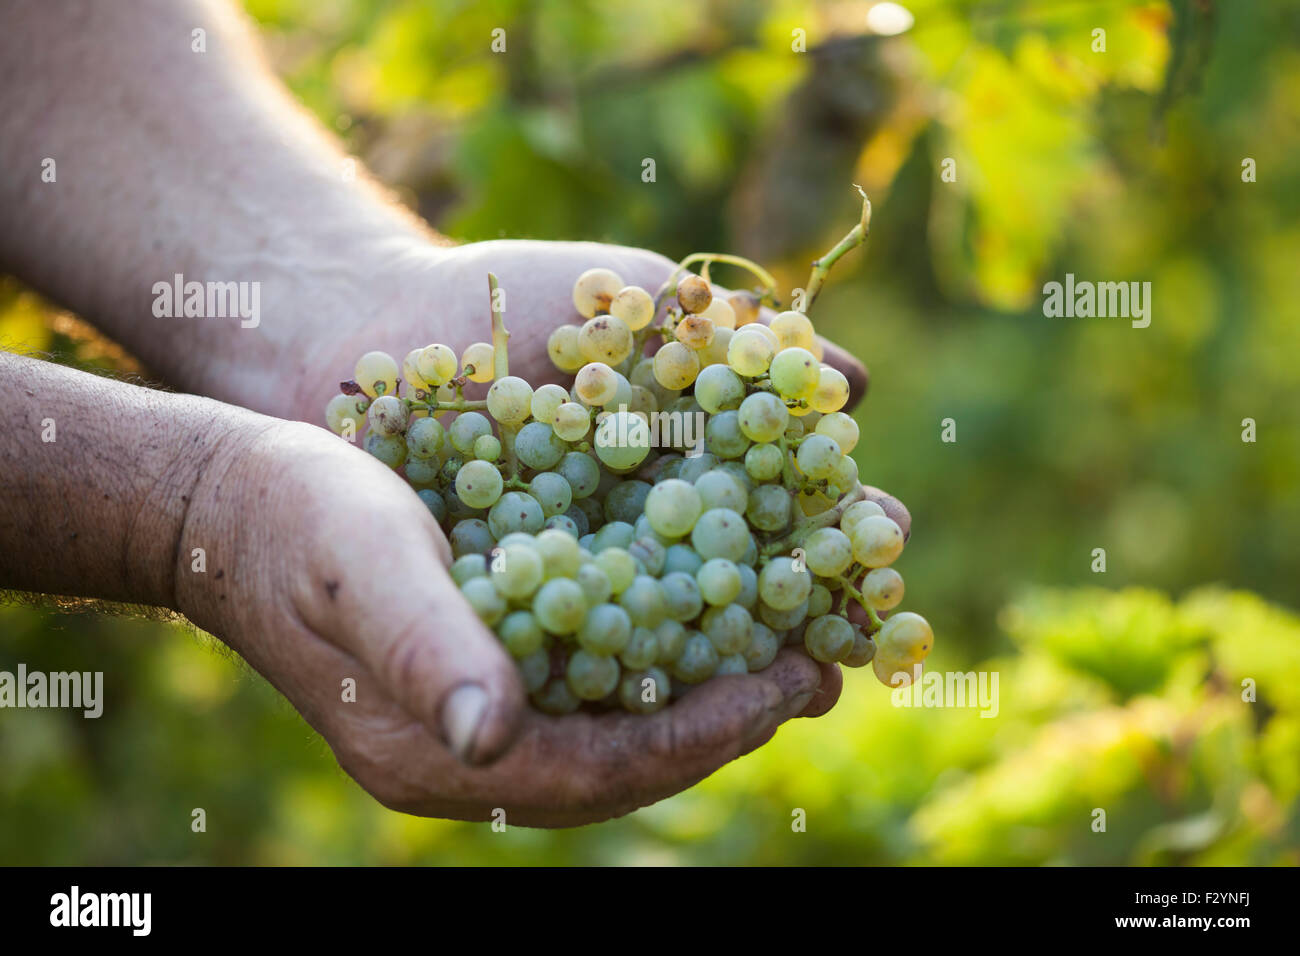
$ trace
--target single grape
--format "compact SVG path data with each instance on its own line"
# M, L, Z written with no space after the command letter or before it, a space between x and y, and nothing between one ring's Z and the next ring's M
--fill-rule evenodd
M640 670L656 663L659 652L659 643L655 631L643 626L636 626L633 631L631 637L622 652L618 655L620 663L626 668L633 670Z
M703 608L703 599L695 578L686 572L675 571L666 574L660 581L664 599L666 612L670 618L683 622L691 620L700 614Z
M595 454L610 469L623 472L632 470L646 458L650 449L650 429L645 421L629 412L620 411L609 415L597 426L594 438Z
M815 582L811 589L808 600L808 618L816 618L828 614L831 610L833 598L830 591L825 586Z
M611 522L621 522L634 525L639 516L643 514L646 500L651 487L648 483L636 480L622 481L608 493L605 499L604 510L607 520Z
M890 653L877 643L875 652L871 664L876 677L888 687L907 687L920 677L923 667L922 662L907 662Z
M712 293L709 283L697 275L689 275L678 282L676 293L677 301L685 313L699 313L707 309L712 300Z
M710 319L714 324L716 329L734 330L736 328L737 316L729 301L721 298L713 298L708 306L699 314Z
M586 514L580 506L580 502L575 502L566 512L564 516L556 516L567 518L576 528L576 537L580 538L588 534L590 530L590 522Z
M720 469L708 472L696 479L694 487L703 504L703 510L718 508L726 508L739 513L745 513L748 501L747 488L731 474Z
M790 525L791 521L792 502L790 493L781 485L771 484L758 487L749 497L746 515L749 521L754 527L770 533L782 531Z
M530 413L534 419L545 424L553 424L556 412L560 405L568 401L568 394L563 387L552 383L543 385L533 391L530 401Z
M599 315L586 321L580 330L578 343L581 354L589 362L603 362L609 365L618 365L630 356L634 345L632 331L622 320L611 315Z
M812 323L805 314L794 311L786 311L775 316L769 327L776 336L782 348L798 347L812 352L815 342L815 335Z
M488 391L486 399L488 412L500 423L513 425L522 423L530 417L533 392L531 386L523 379L510 374L493 382Z
M617 273L605 268L593 268L582 273L575 282L572 294L574 305L580 315L589 319L601 312L608 311L614 298L624 287L624 283Z
M674 327L674 336L679 342L696 351L703 349L709 346L713 340L715 332L715 327L711 319L701 315L686 315L681 318Z
M654 629L658 644L658 652L657 663L661 665L671 664L680 654L685 644L687 636L687 630L679 620L669 617L664 620Z
M766 604L760 599L758 610L758 616L765 624L778 631L786 631L796 628L803 622L807 615L807 600L802 601L792 608L785 610L778 610ZM802 640L802 631L797 640L792 644Z
M862 633L858 632L855 637L852 649L840 662L846 666L858 668L864 666L872 661L876 652L876 646L873 640Z
M405 462L407 454L407 447L403 438L398 436L386 436L372 433L367 435L363 445L366 452L393 469L399 468Z
M752 542L745 519L739 513L723 508L706 510L697 521L692 530L691 537L692 546L704 560L719 557L734 561L741 561Z
M532 603L532 614L546 631L561 636L574 633L584 621L588 605L586 595L577 582L566 578L555 578L543 583L534 596Z
M725 411L710 417L704 434L709 448L719 459L733 459L742 457L752 442L740 427L739 415L738 411Z
M804 644L810 656L819 661L826 663L841 661L853 651L856 634L854 628L846 619L837 615L824 615L809 622L804 633Z
M560 370L569 374L577 372L585 362L579 346L579 326L561 325L552 331L547 341L547 352L553 364Z
M488 515L487 524L493 536L498 539L511 532L521 531L533 534L541 530L544 524L545 517L538 502L528 494L512 491L504 493L491 508Z
M777 352L771 363L769 374L772 385L787 401L806 399L812 396L820 381L820 363L810 351L802 348L787 348Z
M487 462L495 462L501 457L502 447L500 440L492 435L482 435L474 441L473 454L475 458Z
M503 480L496 466L486 461L474 460L465 463L457 473L455 484L457 494L464 503L474 508L489 508L497 502L503 492Z
M755 609L758 599L758 576L751 566L741 564L737 566L741 579L741 589L734 602L751 611Z
M904 582L902 576L892 568L885 567L872 570L862 580L862 596L876 611L888 611L900 604L904 594Z
M567 452L555 467L555 473L566 481L573 499L587 498L595 491L600 479L600 470L597 461L588 454L581 452Z
M747 661L743 654L738 653L720 657L718 666L714 673L715 678L730 675L743 675L749 672Z
M826 526L815 531L805 540L805 562L810 572L823 577L838 577L849 567L853 559L852 545L848 536L838 529Z
M666 560L666 548L655 538L642 536L629 545L628 552L645 570L647 574L655 576L662 574Z
M532 546L542 560L544 577L548 579L559 577L573 577L577 575L582 560L576 534L569 530L563 530L547 527L533 539Z
M759 592L762 602L777 610L789 610L806 601L811 590L811 575L805 570L795 570L795 562L782 556L778 556L769 561L759 574Z
M932 630L928 622L921 616L912 612L899 612L886 619L876 638L878 647L893 658L909 664L917 663L925 659L931 651L934 639Z
M770 392L755 392L743 401L737 413L739 429L750 441L768 443L773 442L781 438L786 429L790 417L784 402Z
M835 411L822 417L816 424L815 431L836 441L843 453L847 455L855 448L859 438L860 430L853 418L843 412Z
M696 573L696 581L703 599L710 605L719 606L731 604L739 595L742 585L740 571L735 563L724 559L714 558L704 563Z
M568 450L563 440L558 437L551 427L539 422L529 422L520 429L515 439L515 453L519 461L527 467L539 470L548 470L554 467Z
M600 361L591 361L579 370L574 383L574 391L579 399L588 406L604 405L615 398L618 388L617 374L610 365Z
M634 527L626 522L614 520L609 522L599 529L593 538L591 550L593 555L597 554L609 548L616 548L625 549L634 541L635 531Z
M849 536L851 541L855 560L869 568L885 567L893 563L902 552L904 545L904 538L900 527L890 518L880 515L865 518L857 523Z
M586 437L591 428L591 420L590 413L587 408L577 402L565 402L558 407L552 427L556 436L563 441L578 441Z
M692 631L688 635L682 650L671 666L672 675L687 684L698 684L712 676L716 670L719 662L719 656L714 646L707 636L697 631Z
M528 487L529 494L538 501L542 508L543 515L548 518L563 514L572 504L572 493L567 481L561 476L553 472L541 472L534 476Z
M819 382L808 402L815 411L823 414L836 413L847 404L850 389L847 379L839 370L829 366L822 366L819 372Z
M782 471L783 458L780 448L776 445L768 443L760 443L752 446L746 453L744 461L745 470L754 481L769 481L778 477Z
M732 604L724 607L713 607L706 611L701 619L701 629L713 644L720 656L742 653L748 646L752 638L752 619L748 611L739 605Z
M405 466L404 472L408 482L415 488L428 488L437 482L440 470L436 460L424 460L408 457Z
M354 367L354 379L361 388L365 395L373 399L381 395L393 396L396 391L396 385L399 372L396 360L390 354L380 351L373 351L363 354Z
M448 437L453 447L463 455L472 456L475 441L481 436L491 434L491 424L487 417L476 411L468 411L460 414L453 420L448 431Z
M750 642L743 654L749 672L761 671L773 662L782 645L782 639L771 629L761 622L753 622L751 632Z
M885 516L884 509L875 501L864 500L853 503L845 510L840 519L840 527L843 532L851 537L853 531L859 522L868 517L877 516Z
M707 451L694 458L685 459L676 477L683 481L693 485L699 477L718 466L720 460L715 456Z
M655 314L654 298L644 289L637 286L627 286L620 290L611 301L609 308L610 314L625 323L628 328L634 331L640 330L650 324Z
M732 329L715 326L713 337L708 345L696 352L702 368L713 366L726 366L730 341L735 333Z
M485 577L477 577L467 580L461 587L461 593L480 619L490 627L494 625L506 614L506 603L490 580Z
M406 439L409 455L414 458L423 459L433 459L443 447L446 437L446 433L442 425L435 418L427 417L414 420L406 431Z
M617 547L609 547L596 554L593 561L608 577L613 595L619 595L631 585L637 573L635 561L625 549Z
M457 376L458 364L454 351L446 345L434 343L422 349L416 361L416 366L420 376L427 385L435 389L445 385Z
M393 395L383 395L370 403L367 419L371 434L387 437L404 434L409 417L409 409L403 400Z
M328 427L337 434L343 435L346 430L352 440L367 419L363 409L369 408L366 400L354 395L339 394L334 396L326 406L325 417Z
M681 390L694 383L700 369L700 361L694 350L679 341L670 341L663 346L654 354L653 367L656 381L666 389Z
M805 437L801 440L796 456L796 462L801 472L815 480L828 479L834 475L837 467L843 456L839 446L830 438L822 434L814 433Z
M546 649L540 649L532 654L516 660L517 664L525 690L531 694L541 690L546 684L550 676L550 655Z
M827 492L836 498L855 489L859 483L859 477L856 463L849 455L842 455L830 480L831 487Z
M612 588L608 575L595 563L588 562L581 565L576 575L576 579L589 605L594 606L608 601L612 595Z
M476 342L467 347L461 356L461 365L463 374L471 381L478 383L485 383L493 380L494 374L494 351L492 345L484 342Z
M701 370L696 379L694 389L695 398L705 412L712 414L725 410L738 408L745 397L745 386L740 377L732 370L724 365L710 365Z
M703 564L702 560L689 545L681 544L673 544L666 549L664 569L664 574L679 571L694 575Z
M516 659L525 658L534 654L543 647L544 633L531 612L526 610L517 610L506 615L497 628L497 632L508 652Z
M459 521L452 529L449 538L453 555L457 557L468 554L485 554L495 546L496 541L486 522L476 518Z
M633 581L620 595L619 602L636 626L651 628L657 626L666 614L663 593L658 581L646 574L636 575Z
M702 500L697 490L689 483L680 479L668 479L654 486L645 499L645 514L652 528L657 532L671 538L679 538L689 533L703 510Z
M626 646L631 636L632 626L631 620L626 610L618 605L605 603L590 608L586 613L577 634L578 641L582 648L592 654L611 655L620 653Z
M446 519L448 510L443 497L438 491L431 489L422 489L416 494L426 506L436 521L440 524Z
M621 672L618 662L610 656L596 655L580 649L571 654L566 670L566 680L569 687L578 698L590 701L600 700L616 689Z
M427 391L431 390L430 386L419 372L418 367L418 359L423 349L417 348L408 352L401 364L401 376L412 389Z

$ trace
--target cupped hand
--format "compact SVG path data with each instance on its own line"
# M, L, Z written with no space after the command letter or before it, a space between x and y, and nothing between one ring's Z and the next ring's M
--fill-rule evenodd
M540 826L578 825L620 815L684 789L770 738L780 723L806 709L821 681L816 663L788 649L763 673L714 679L652 717L616 713L546 716L529 710L514 664L464 600L448 574L449 548L430 512L393 471L321 428L247 415L223 442L191 495L180 550L205 549L206 570L186 573L177 582L176 606L200 626L221 637L284 694L331 746L341 766L382 804L414 814L481 820L503 811L508 822Z

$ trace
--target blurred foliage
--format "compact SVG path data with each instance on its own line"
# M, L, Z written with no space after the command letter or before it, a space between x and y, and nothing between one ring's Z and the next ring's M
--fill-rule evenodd
M937 670L997 669L1000 714L896 707L870 676L854 672L832 716L785 727L773 743L685 794L617 822L560 834L411 819L382 810L337 771L324 744L255 675L167 625L21 608L0 609L0 668L104 670L111 704L99 722L52 712L6 712L0 720L0 862L909 863L1299 863L1300 623L1283 605L1296 603L1300 516L1300 4L915 0L913 28L895 37L869 33L869 2L505 0L247 0L277 68L304 103L442 231L461 239L522 236L628 242L679 256L707 248L760 256L789 288L858 214L850 183L862 183L875 202L872 240L838 266L815 311L819 327L872 365L857 457L867 479L904 497L916 520L905 560L908 603L935 623ZM56 353L87 367L128 367L121 353L11 281L0 287L0 344ZM1041 286L1070 272L1082 280L1152 282L1152 325L1139 331L1120 319L1045 319ZM208 834L190 834L189 808L207 808ZM808 810L808 833L790 832L793 807ZM946 417L957 421L957 443L939 441ZM1246 417L1259 423L1256 444L1240 440ZM1096 547L1107 549L1107 572L1090 571ZM495 28L506 29L507 53L490 50ZM1107 811L1107 832L1091 830L1093 808ZM655 159L657 182L641 182L643 159ZM1242 182L1244 158L1256 161L1258 182ZM1241 701L1244 679L1255 681L1258 702ZM807 53L792 52L794 30L806 31Z

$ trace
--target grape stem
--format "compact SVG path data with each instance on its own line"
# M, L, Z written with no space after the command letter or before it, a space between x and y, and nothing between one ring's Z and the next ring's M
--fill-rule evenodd
M431 414L447 411L455 411L460 412L486 409L487 405L486 400L467 400L459 397L456 401L447 402L410 400L412 408L423 408L429 410Z
M702 262L706 265L702 276L707 279L707 267L713 263L721 263L736 266L747 270L763 283L763 297L774 297L777 286L775 278L761 266L751 260L736 255L717 253L693 253L679 262L675 270L658 292L655 298L655 313L656 315L669 294L675 292L678 277L694 263Z
M842 585L846 593L858 603L868 615L870 622L869 634L874 634L880 630L883 624L876 612L866 601L861 592L854 587L847 578L841 578Z
M861 187L853 185L863 200L863 207L860 221L829 251L812 263L812 270L806 287L802 311L806 314L811 308L832 266L847 252L864 243L869 233L872 208L869 199Z
M865 498L865 492L860 483L855 490L848 493L834 506L828 510L801 520L789 534L765 546L762 551L763 555L768 556L789 551L801 545L813 531L836 524L849 506Z
M499 293L499 281L494 273L488 272L488 282L490 299L494 373L494 378L498 380L508 376L508 341L511 335L506 328L504 320L504 309L501 304L502 297Z

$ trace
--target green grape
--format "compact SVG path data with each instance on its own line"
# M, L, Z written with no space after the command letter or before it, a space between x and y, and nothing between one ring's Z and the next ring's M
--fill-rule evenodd
M519 424L530 418L533 393L531 386L523 379L516 376L509 375L496 380L489 389L486 398L488 412L499 423L511 425Z
M419 459L433 459L443 447L446 435L444 427L433 417L418 418L410 425L406 433L406 441L410 456Z
M535 618L547 632L561 636L574 633L582 623L588 607L586 596L577 582L564 578L554 578L542 584L533 598L532 611Z
M747 648L751 640L752 619L748 611L738 605L733 604L723 607L713 607L706 611L701 619L701 628L721 656L741 653Z
M605 603L591 607L587 612L577 634L578 641L582 648L592 654L605 655L615 655L622 652L629 642L632 631L631 621L626 611L617 605Z
M520 531L511 531L498 539L497 544L503 548L515 545L519 545L532 548L535 542L535 538L531 533Z
M804 631L804 645L808 653L816 660L827 663L841 661L853 651L856 634L854 628L846 619L837 615L825 615L811 620Z
M651 714L666 706L670 698L670 677L658 667L648 667L647 669L625 672L620 681L618 691L619 701L628 712L640 714Z
M480 619L489 626L494 626L506 613L506 603L490 580L485 577L475 577L465 582L461 587L461 593Z
M679 571L694 575L702 565L703 561L689 545L679 544L672 544L666 550L664 569L665 574Z
M753 612L758 600L758 577L753 568L741 563L737 568L741 578L741 590L735 599L735 603Z
M716 670L719 662L719 656L712 642L703 634L697 631L690 631L681 652L671 665L671 673L685 684L698 684L712 676Z
M894 569L885 567L872 570L862 580L862 596L876 611L888 611L900 604L904 594L904 582L902 576Z
M523 600L531 596L543 581L543 566L540 556L530 547L522 545L511 545L494 552L490 567L490 574L493 583L505 598L515 600Z
M561 386L553 384L545 384L534 391L530 400L530 411L533 418L538 421L548 425L553 424L556 411L560 405L568 400L568 393Z
M568 450L565 444L548 425L538 422L529 422L520 429L515 439L515 454L519 461L527 467L539 470L548 470L554 467Z
M635 561L627 551L620 547L608 547L596 554L592 561L608 576L612 593L616 595L621 594L633 581L637 572Z
M455 481L456 492L461 501L472 508L489 508L501 498L503 489L503 480L496 466L486 461L474 460L465 463L458 471Z
M744 435L752 441L768 443L773 442L781 438L786 429L789 419L789 413L784 403L776 396L768 392L755 392L743 401L738 412L738 424Z
M885 567L893 563L902 552L904 545L904 537L900 527L890 518L880 515L865 518L857 523L849 536L851 541L855 560L869 568Z
M541 507L535 499L524 493L511 491L502 495L489 511L487 523L492 535L498 539L511 532L521 531L533 534L541 530L544 523L544 517Z
M648 483L637 480L622 481L613 488L605 498L604 511L608 521L633 524L644 511L644 505L651 487Z
M746 453L744 463L746 471L754 481L770 481L781 475L783 464L783 455L778 445L767 443L754 444Z
M696 573L695 577L701 595L708 604L716 606L728 605L734 601L740 593L742 585L741 575L738 567L734 562L718 558L714 558L704 563Z
M370 433L386 437L404 434L409 418L409 411L405 401L393 395L383 395L370 403L367 417Z
M518 610L507 614L497 628L497 632L508 652L516 659L525 658L534 654L543 647L544 639L543 631L530 611Z
M808 599L808 617L813 618L820 617L829 613L832 606L832 596L830 590L820 584L813 584Z
M555 467L555 472L569 484L571 496L575 499L587 498L596 490L600 479L600 468L596 460L586 453L578 452L567 452Z
M835 497L853 490L859 483L858 469L855 461L849 455L842 455L836 466L836 470L830 482L839 493Z
M670 618L682 622L691 620L700 614L704 605L703 599L695 577L684 572L676 571L665 574L660 582L665 604L665 610Z
M702 368L717 366L726 366L730 341L734 334L732 329L715 325L713 336L709 344L697 352Z
M634 384L631 388L632 397L627 410L634 412L641 412L648 415L659 411L658 400L655 394L648 389Z
M769 327L778 340L782 349L795 347L813 351L815 344L815 335L812 323L804 313L793 311L786 311L775 316Z
M483 383L491 381L494 376L494 350L492 344L481 342L476 342L467 347L461 356L461 365L463 374L472 382Z
M650 537L640 537L628 547L629 554L645 569L646 573L655 576L661 574L666 560L666 548L657 540Z
M442 344L431 344L420 351L416 364L418 373L427 386L435 389L445 385L455 377L458 370L457 358L453 350Z
M824 527L813 532L804 543L806 565L811 572L822 577L833 578L843 574L853 560L852 546L849 537L838 529L831 527Z
M458 586L463 586L465 582L475 577L487 576L487 563L484 554L475 552L466 554L459 557L453 562L449 570L450 575Z
M714 673L715 678L730 675L743 675L749 672L747 661L743 654L738 653L721 657Z
M759 555L756 543L751 535L744 554L739 562L743 565L754 569L758 561Z
M607 602L612 595L612 587L608 576L600 567L593 563L583 563L575 576L584 594L588 604L592 606Z
M390 355L381 351L366 352L357 362L354 371L354 379L366 396L372 399L382 395L391 396L395 394L399 370L396 360Z
M766 336L745 326L732 336L728 344L727 355L727 362L730 368L739 375L752 378L759 377L766 374L775 354L775 347Z
M350 434L353 438L367 419L363 409L369 408L365 400L353 395L338 394L334 396L326 406L325 417L328 427L339 436L350 429Z
M542 689L533 693L530 698L534 706L544 713L556 716L560 716L574 712L581 706L581 699L577 697L569 687L566 680L558 679L550 679Z
M607 268L593 268L582 273L575 282L572 294L574 305L581 316L589 319L598 314L609 310L613 300L625 286L618 274Z
M791 524L791 495L783 486L774 484L759 486L749 498L746 516L751 524L762 531L771 532L782 531Z
M417 348L408 352L401 364L401 376L413 390L427 391L431 390L430 385L423 379L418 370L418 359L423 349Z
M444 521L447 515L447 506L442 496L434 489L422 489L416 494L426 506L436 521L440 524Z
M553 330L548 339L547 352L553 364L560 370L568 374L576 373L585 364L579 345L579 327L571 325L562 325Z
M525 690L530 694L541 690L546 684L550 676L550 656L547 650L541 649L516 661Z
M460 414L454 419L448 431L448 436L453 447L464 456L472 456L474 443L481 436L491 434L491 424L487 417L478 412L468 411Z
M428 488L437 482L440 470L436 462L417 459L408 457L405 466L405 475L409 483L415 488Z
M726 508L739 513L744 513L748 502L747 490L730 474L721 470L715 470L703 474L694 482L694 489L698 494L705 510L716 508Z
M694 396L703 409L710 414L715 414L721 411L738 408L745 396L745 386L739 376L725 365L709 365L700 371L695 381Z
M829 479L834 473L842 457L842 453L838 445L830 438L821 434L813 433L802 439L796 454L796 462L801 472L814 480Z
M720 460L710 452L705 452L696 457L685 459L679 471L677 478L692 485L699 477L718 466Z
M658 644L658 652L657 663L664 665L670 664L679 656L685 645L687 634L687 630L679 620L669 617L664 620L654 629Z
M826 435L835 441L845 455L849 454L854 448L859 440L860 430L853 418L843 412L835 411L822 417L816 424L815 429L817 433Z
M819 372L819 383L808 402L816 412L824 414L836 413L847 404L850 390L847 378L835 368L823 365Z
M634 670L639 670L655 664L658 658L659 650L659 643L655 631L643 626L634 627L632 635L623 651L619 655L620 662L624 667Z
M579 503L575 503L567 510L563 516L555 516L565 518L574 525L576 532L575 536L580 538L588 533L590 526L589 521L585 513L579 505Z
M884 509L875 501L864 500L853 503L845 510L840 519L840 529L847 535L851 536L858 523L866 518L874 516L885 516Z
M679 479L667 479L654 486L646 497L644 506L645 514L653 531L671 538L679 538L689 533L703 510L702 500L697 490L689 482Z
M399 468L406 461L407 449L404 439L398 436L385 436L372 433L367 435L363 445L366 452L393 469Z
M784 436L788 442L795 442L812 429L806 427L804 421L798 418L792 416L788 421Z
M734 330L736 326L737 316L731 305L727 300L719 298L713 298L709 305L699 314L712 320L717 330Z
M611 315L599 315L587 320L580 329L578 343L581 354L589 362L603 362L609 365L618 365L628 358L632 351L634 344L632 331L622 320Z
M687 275L677 284L676 295L679 304L684 312L691 314L703 312L710 304L712 300L712 291L708 282L700 276L694 275Z
M477 509L473 509L463 503L456 494L453 486L444 489L442 493L447 511L447 516L452 524L471 518L484 518L486 513Z
M705 432L706 442L712 453L720 459L735 459L743 456L750 445L750 441L740 428L738 412L734 411L727 411L714 415L709 419Z
M652 628L658 625L666 613L662 590L658 582L651 576L642 574L635 577L633 581L622 593L619 598L619 602L636 626Z
M613 298L609 306L610 315L619 319L632 331L640 330L650 324L655 315L655 305L653 297L643 288L636 286L627 286L620 290Z
M578 441L585 438L591 427L591 420L590 413L587 408L577 402L565 402L557 408L552 427L557 437L565 441Z
M679 341L671 341L662 346L654 355L653 366L656 381L665 389L680 390L686 388L694 382L700 370L700 361L695 351Z
M743 653L749 672L757 672L769 666L774 660L782 644L781 638L772 630L761 622L754 622L752 626L750 643Z
M640 386L650 391L655 395L659 408L663 409L671 402L680 397L680 391L666 388L656 379L653 358L640 358L631 370L629 377L630 383L634 386Z
M859 632L855 636L852 650L839 662L847 666L856 668L864 666L872 661L876 652L876 645L871 638Z
M446 459L441 466L439 471L441 479L448 483L454 483L455 478L460 468L464 465L464 460L458 455L453 454Z
M459 557L466 554L485 554L495 546L496 542L486 522L476 518L471 518L459 522L453 527L449 537L449 541L454 556Z
M719 464L718 471L731 477L746 494L754 489L757 485L747 472L742 458L724 461Z
M931 651L933 643L933 632L927 621L919 615L912 612L900 612L887 618L877 636L877 643L880 650L895 659L908 664L915 664L925 659Z
M752 542L745 519L740 514L725 508L705 510L692 529L691 542L695 550L704 560L719 557L734 561L741 561Z
M529 494L536 499L541 506L544 516L548 518L562 514L572 505L572 491L567 481L559 474L552 472L542 472L535 475L529 485Z
M502 452L502 446L500 440L492 435L484 435L475 440L473 448L473 454L475 458L486 462L494 462L498 460Z
M811 352L803 348L791 348L787 347L777 352L771 363L769 374L772 385L787 401L805 399L811 396L820 382L820 363Z
M650 448L650 434L648 424L642 419L629 412L619 411L609 415L597 426L594 442L596 456L609 468L624 472L633 469L647 458Z
M609 522L599 529L594 538L591 550L594 556L610 548L626 549L633 541L635 532L633 526L626 522L614 520Z
M777 610L789 610L808 600L811 589L811 577L806 570L796 570L793 560L783 557L772 558L759 574L759 592L761 601Z
M559 577L576 577L581 565L581 555L576 536L573 531L557 529L548 527L539 533L532 542L532 546L542 560L544 577L548 579Z
M787 631L800 625L806 617L807 607L807 600L803 601L794 607L786 610L778 610L764 603L761 598L758 607L758 616L765 624L778 631Z
M618 375L611 366L599 361L592 361L580 369L575 378L574 391L579 399L588 406L601 406L615 399L619 386Z

